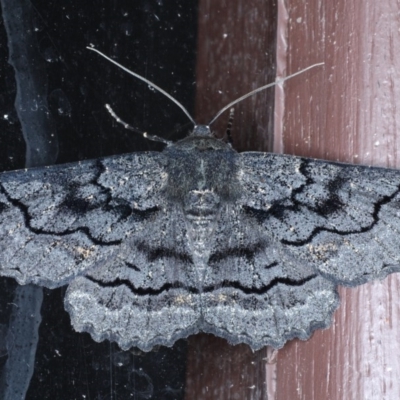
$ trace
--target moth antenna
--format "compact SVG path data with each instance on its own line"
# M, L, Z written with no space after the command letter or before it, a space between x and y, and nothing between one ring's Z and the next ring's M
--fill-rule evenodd
M324 65L324 62L320 62L322 63L317 63L310 66L290 75L286 77L279 79L272 83L265 85L254 90L244 95L233 101L221 109L208 124L209 127L222 113L223 113L234 105L253 95L266 89L281 83L285 82L285 81L305 72L315 67L319 66Z
M233 142L231 133L231 129L233 125L234 117L234 108L231 108L230 110L228 123L227 126L226 131L226 135L228 143L232 145Z
M106 104L105 106L111 115L116 121L118 123L124 126L124 128L132 131L141 135L146 139L166 144L168 146L174 143L155 135L148 135L147 132L144 132L134 128L119 117L114 111L109 104Z
M87 50L88 49L97 53L103 57L129 74L144 82L164 95L177 105L186 115L192 123L196 126L197 124L189 113L184 106L180 103L173 97L164 90L158 86L147 79L136 73L128 69L122 65L107 56L98 50L92 47L87 46Z

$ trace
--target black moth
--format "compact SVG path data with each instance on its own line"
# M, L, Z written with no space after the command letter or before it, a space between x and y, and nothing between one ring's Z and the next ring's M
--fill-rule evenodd
M399 202L400 171L334 163L282 155L252 152L238 153L228 144L212 136L208 126L196 126L191 134L175 144L168 143L163 152L143 152L77 163L0 174L0 275L14 278L21 284L32 283L50 288L68 285L65 306L77 331L89 332L96 341L109 340L117 342L123 350L135 346L147 351L156 345L170 346L177 340L198 332L209 332L227 339L231 344L246 343L254 349L269 345L279 348L292 337L307 339L315 329L327 327L339 302L336 285L355 286L400 270Z

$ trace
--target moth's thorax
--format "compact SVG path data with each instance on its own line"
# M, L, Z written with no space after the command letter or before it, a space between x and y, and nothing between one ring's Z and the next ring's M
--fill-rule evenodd
M175 144L166 150L173 149L181 149L187 151L191 151L195 150L199 151L214 150L226 150L231 152L236 154L236 152L230 145L223 141L212 136L203 136L191 135L179 141Z
M167 160L168 183L166 187L167 195L171 200L181 202L184 209L217 209L220 202L233 201L238 198L239 185L238 180L238 154L227 144L216 138L205 136L190 136L163 150Z

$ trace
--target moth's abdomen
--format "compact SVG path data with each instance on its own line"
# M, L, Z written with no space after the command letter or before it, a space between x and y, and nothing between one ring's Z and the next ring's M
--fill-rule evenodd
M220 206L220 197L214 192L210 190L193 190L186 194L184 201L183 208L187 225L187 232L189 245L197 268L204 269L208 261L213 236ZM202 281L202 274L198 275Z

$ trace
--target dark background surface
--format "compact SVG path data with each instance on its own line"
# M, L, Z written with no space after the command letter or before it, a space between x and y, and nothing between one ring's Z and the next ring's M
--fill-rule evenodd
M96 344L86 334L75 334L71 329L68 315L62 310L63 291L45 291L37 364L27 398L89 398L93 399L134 398L183 398L183 387L197 399L266 398L265 393L278 400L313 398L337 400L345 398L400 399L399 354L400 289L398 273L383 281L353 289L341 289L342 304L336 314L331 329L316 332L308 342L293 340L270 359L264 354L244 356L249 347L229 346L225 341L202 335L190 336L186 382L184 372L186 363L185 340L172 349L145 356L121 351L109 343ZM91 43L127 66L151 79L173 94L190 110L193 106L194 76L195 55L185 56L196 49L195 31L197 18L187 3L142 2L135 13L120 2L84 4L34 2L33 19L36 28L31 37L43 54L44 74L53 86L48 89L51 117L55 119L59 141L58 163L114 153L149 149L152 145L115 124L103 107L108 101L120 115L139 128L168 138L176 124L187 124L186 117L160 95L152 96L145 86L84 48ZM400 35L397 4L388 0L356 2L284 1L277 1L279 10L278 32L277 75L282 76L323 60L326 66L303 79L288 81L275 106L275 136L273 140L252 142L247 135L240 139L240 149L266 149L272 141L276 152L383 166L399 167L400 138L397 132L400 105L399 86L400 57L393 49L399 47ZM262 39L266 32L255 28L253 36L249 33L254 24L250 17L257 14L262 21L275 21L274 17L265 18L261 11L270 4L247 0L243 2L202 0L203 7L223 6L212 24L220 36L212 32L217 52L207 47L202 50L208 59L215 59L213 76L225 81L226 76L232 75L231 88L246 80L256 81L248 69L262 57L275 55L274 46L261 46L261 50L249 51L248 40ZM24 166L24 145L14 106L15 82L13 69L7 64L7 39L2 25L0 31L0 161L6 170ZM13 307L15 281L2 279L0 285L0 360L3 364L7 358L5 342L9 314ZM241 75L231 74L232 64L242 60L249 60L239 68ZM274 67L263 61L265 75ZM225 99L216 107L213 100L211 107L213 111L226 104ZM231 13L248 22L246 31L240 18L232 19ZM162 16L161 10L168 12L174 22ZM261 107L251 105L250 109L264 113ZM153 78L153 74L165 73L164 78ZM207 72L205 80L216 85ZM247 87L239 90L240 94L252 89ZM233 47L242 40L242 49ZM215 93L225 93L215 85ZM220 46L225 32L228 39ZM51 78L53 69L59 78ZM263 85L271 79L260 79ZM234 26L236 37L230 36ZM156 98L163 106L156 107ZM235 121L242 117L237 111Z
M59 148L58 163L147 149L152 148L152 143L143 139L115 123L104 106L108 102L121 117L140 130L166 137L173 137L178 126L186 124L185 134L190 128L190 123L182 112L161 94L152 92L147 85L137 80L86 48L91 45L138 73L153 81L175 97L192 112L194 108L197 17L196 5L181 1L167 2L154 0L129 2L119 1L78 2L48 1L32 1L31 22L32 31L28 32L32 45L36 46L42 62L40 73L47 77L48 111L54 122L54 134L58 134ZM14 106L15 86L14 70L7 62L8 52L6 31L2 22L0 29L1 88L0 101L2 112L0 130L0 158L2 170L24 167L21 132Z
M9 12L5 7L10 0L4 0L0 31L0 171L24 168L26 148L14 102L17 88L14 68L7 63L11 41L17 48L22 39L33 51L27 55L34 54L32 79L39 79L47 96L47 109L39 109L50 123L51 131L46 133L52 139L50 159L60 163L143 150L162 149L162 145L148 141L116 124L105 108L104 104L109 102L118 115L137 129L171 139L184 135L191 127L182 111L162 95L149 90L147 85L133 78L86 48L91 45L162 87L180 101L192 113L194 109L197 18L196 4L180 1L151 0L130 2L118 1L75 2L63 1L13 1L13 7L20 6L23 13ZM45 290L34 371L26 399L148 399L152 398L183 399L187 345L185 340L177 342L173 348L162 348L148 353L121 351L115 344L94 342L89 335L74 332L63 306L65 287L57 290ZM13 304L16 284L13 280L1 278L0 283L0 368L5 366L8 356L5 337ZM4 21L14 26L13 35L7 36ZM3 376L1 391L5 385Z
M161 149L162 145L148 141L117 124L103 106L109 102L119 116L138 129L170 139L182 137L190 128L187 118L176 105L89 50L85 46L92 45L132 70L153 81L178 99L200 123L207 123L220 108L240 96L275 79L277 2L254 0L220 1L202 0L198 8L182 2L135 2L135 7L118 2L105 2L93 4L34 3L18 0L0 0L4 11L0 35L1 67L0 102L3 112L0 117L0 160L3 170L38 165L47 165L135 151ZM35 363L32 380L28 377L13 383L24 394L23 382L27 385L27 399L57 398L124 399L128 398L169 399L261 399L266 398L266 380L267 348L254 352L246 345L231 346L223 339L201 333L177 342L172 349L162 348L147 354L134 351L123 352L110 342L95 343L88 334L75 333L63 308L64 288L52 291L43 290L44 297L36 356L29 353L36 348L33 335L41 307L28 308L30 298L38 302L42 290L17 285L13 280L1 279L0 284L0 364L4 372L0 379L0 390L6 390L5 372L9 359L20 359L19 370L11 369L13 376L30 375L22 369L31 362ZM234 146L239 151L273 149L274 91L270 89L237 105L232 131ZM18 82L29 107L13 106ZM14 49L13 62L24 66L16 80L14 68L6 62L10 49ZM227 122L226 113L213 127L219 137L223 135ZM6 37L6 23L13 25L13 32ZM11 338L12 351L8 348L10 332L20 335ZM268 376L273 377L274 364L270 363ZM26 65L21 62L20 55L26 57ZM19 5L23 13L17 18ZM40 134L47 139L39 143ZM32 89L29 80L37 83ZM275 386L268 382L268 391Z

